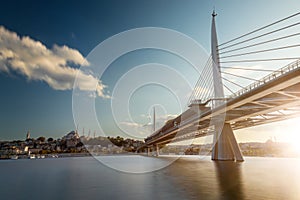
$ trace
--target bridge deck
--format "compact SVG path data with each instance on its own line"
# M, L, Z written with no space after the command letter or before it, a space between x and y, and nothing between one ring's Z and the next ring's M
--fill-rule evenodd
M145 139L146 145L158 144L161 145L171 142L175 142L209 135L214 132L214 128L211 123L211 120L217 117L220 118L224 118L224 122L230 123L234 131L235 130L250 127L282 120L294 117L300 114L300 60L298 60L276 71L260 80L237 92L228 98L228 100L221 105L213 109L204 106L200 104L196 104L174 119L168 121L165 125L150 136Z

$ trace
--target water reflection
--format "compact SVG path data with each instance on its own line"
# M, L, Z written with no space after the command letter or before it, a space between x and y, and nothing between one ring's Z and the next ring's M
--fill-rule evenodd
M145 200L160 199L170 199L174 200L189 199L202 199L206 200L227 199L268 199L272 200L283 199L300 200L300 159L282 158L246 158L246 161L242 163L228 162L213 162L210 157L200 159L196 156L184 156L176 161L171 165L161 170L149 173L139 174L132 174L117 171L107 167L90 157L74 158L48 159L26 160L10 160L0 161L0 176L2 181L0 183L0 193L1 199L41 199L41 193L44 200L63 199L69 200L96 199L141 199ZM149 159L154 163L164 162L170 158L165 157L153 158L146 158L144 162L128 163L136 169L136 165L149 165ZM27 192L33 189L40 192Z
M238 199L242 200L246 198L244 198L242 181L241 168L242 163L227 161L215 161L214 164L216 169L218 182L219 182L220 190L222 197L220 198L225 199Z

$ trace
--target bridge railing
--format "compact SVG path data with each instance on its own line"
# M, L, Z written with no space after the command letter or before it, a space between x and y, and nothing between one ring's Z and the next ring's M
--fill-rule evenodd
M293 62L277 70L270 74L255 82L249 85L233 94L228 97L230 98L234 98L238 96L240 96L262 85L279 77L296 69L296 68L300 68L300 59L298 60Z

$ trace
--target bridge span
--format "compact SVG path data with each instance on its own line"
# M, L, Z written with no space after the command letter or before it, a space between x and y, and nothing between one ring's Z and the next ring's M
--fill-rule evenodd
M298 60L286 66L241 90L224 99L224 103L213 109L206 106L210 101L214 101L214 99L204 102L200 100L192 102L189 109L174 119L170 120L161 128L145 139L146 144L149 145L157 144L162 145L171 142L177 142L188 139L210 135L214 133L214 131L211 122L214 116L225 115L224 123L230 123L233 130L245 128L273 122L288 119L300 115L300 60ZM194 127L197 127L196 131Z
M140 147L140 151L147 149L149 154L151 148L159 155L159 148L169 143L173 143L210 135L214 135L214 146L212 150L212 160L232 160L243 161L243 157L240 150L232 130L236 130L287 119L300 115L300 60L298 59L245 87L229 96L225 97L223 89L220 66L219 53L215 23L216 14L213 12L212 27L212 48L212 71L214 91L214 97L206 99L193 99L190 103L189 108L180 115L174 119L167 121L164 126L157 130L145 139L145 145Z

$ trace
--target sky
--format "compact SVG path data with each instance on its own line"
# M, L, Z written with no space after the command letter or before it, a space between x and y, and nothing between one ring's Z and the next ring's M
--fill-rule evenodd
M87 134L101 134L93 121L86 117L82 122L74 121L76 106L80 107L80 118L84 118L88 110L74 99L73 86L76 77L75 89L82 91L89 96L87 101L93 104L98 121L105 135L122 135L122 129L126 132L143 132L139 135L128 135L141 139L151 134L151 115L155 105L157 118L157 126L161 126L165 121L174 117L179 114L186 108L185 101L189 94L183 87L192 87L196 83L198 76L187 61L169 52L161 50L146 49L132 51L120 56L103 72L103 76L97 76L87 72L88 67L98 66L97 48L110 38L125 31L146 27L155 27L173 30L186 36L202 46L201 58L204 62L210 51L210 36L211 14L214 7L218 15L216 19L219 43L224 42L262 26L300 11L300 5L296 0L282 1L263 1L259 0L247 1L230 0L226 1L196 0L172 0L160 1L131 0L121 1L111 0L109 1L22 1L1 1L0 14L0 140L23 139L29 129L32 137L44 136L58 138L73 130L78 126L79 132ZM236 134L238 141L264 141L274 136L281 141L286 141L288 136L282 133L283 127L295 123L295 120L238 131ZM112 98L112 94L126 97L126 86L153 76L159 80L173 73L183 84L178 84L178 91L171 90L158 84L147 85L137 88L124 105L116 98ZM140 72L142 76L137 75L139 66L147 67L147 63L157 63L161 65L149 65L148 68L157 67L166 69L165 75L163 71L155 74ZM112 54L127 43L114 43L111 50L106 48L106 55ZM122 112L122 107L126 107L131 113L127 116ZM178 100L177 93L184 97ZM165 84L173 85L172 80ZM249 84L243 80L241 84ZM178 39L178 45L183 46ZM280 62L278 66L285 64ZM114 115L113 109L117 110ZM149 34L148 38L153 37Z

